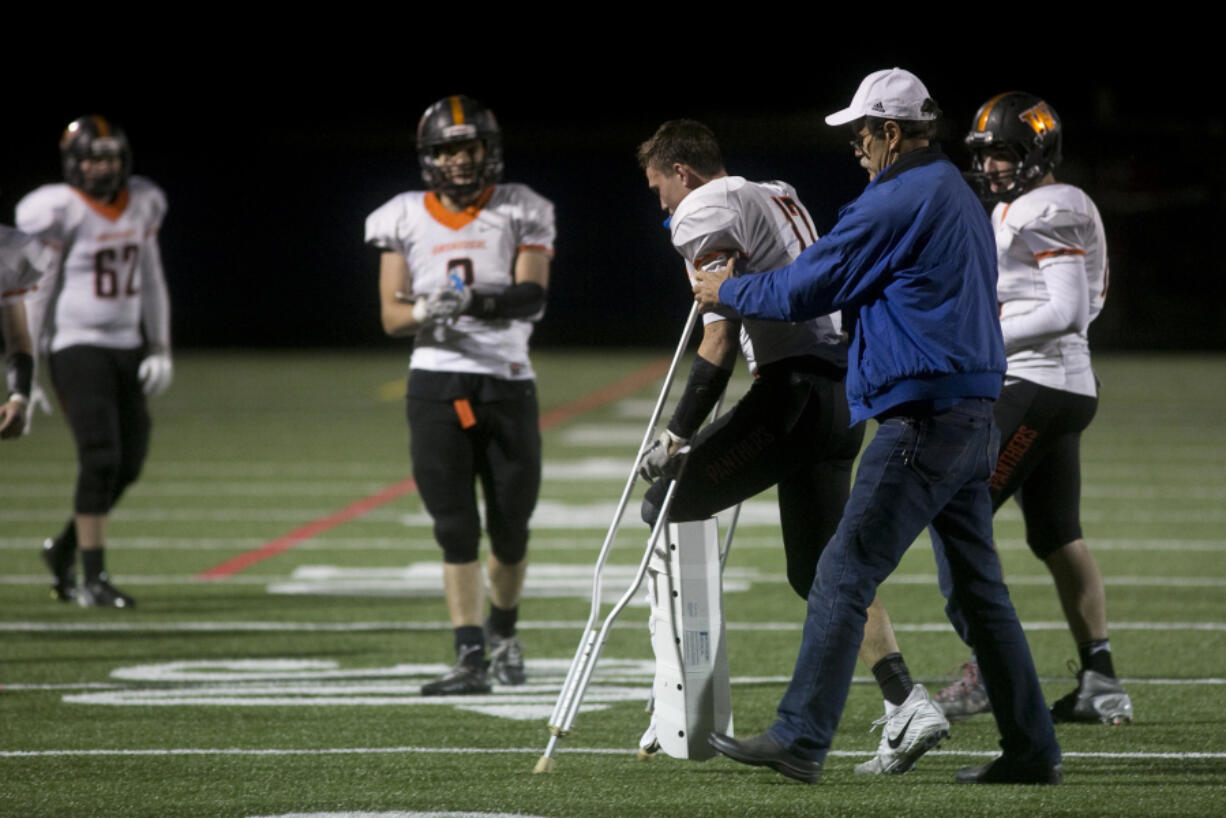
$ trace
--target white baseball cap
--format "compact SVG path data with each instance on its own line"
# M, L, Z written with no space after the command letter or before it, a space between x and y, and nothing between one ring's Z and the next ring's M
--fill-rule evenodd
M918 77L906 70L897 67L874 72L865 77L856 92L850 106L824 118L828 125L835 126L850 123L862 117L871 116L884 119L917 120L933 120L937 118L937 108L932 104L929 111L922 110L925 101L930 99L929 93Z

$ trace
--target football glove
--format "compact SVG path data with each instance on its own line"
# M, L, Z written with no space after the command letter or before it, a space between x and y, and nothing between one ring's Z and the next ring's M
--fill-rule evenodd
M170 355L164 352L150 354L144 358L138 367L138 376L145 394L152 397L160 396L170 386L173 379L173 366Z
M689 440L677 436L666 428L648 448L644 453L639 463L639 475L649 483L653 483L657 479L674 474L675 470L673 463L677 458L679 452Z
M32 386L28 404L25 413L23 434L29 434L36 410L40 410L45 414L49 415L53 414L53 409L45 393L36 379Z
M415 320L419 323L424 323L428 321L443 322L452 320L459 316L469 305L472 299L472 292L467 288L460 290L448 285L443 285L427 296L418 298L414 305L413 312Z

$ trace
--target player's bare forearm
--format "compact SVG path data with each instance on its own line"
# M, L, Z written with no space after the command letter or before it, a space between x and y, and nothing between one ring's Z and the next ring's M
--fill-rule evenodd
M739 346L740 321L732 319L726 319L709 323L704 326L703 333L697 352L698 356L723 369L731 370L734 366Z
M711 271L699 269L695 271L693 291L696 300L703 309L710 309L720 304L719 289L723 282L731 278L735 264L735 259L730 259L722 269Z
M381 319L385 333L393 337L413 336L421 326L414 314L414 302L409 294L412 290L412 280L405 258L398 253L384 252L380 259L380 285Z

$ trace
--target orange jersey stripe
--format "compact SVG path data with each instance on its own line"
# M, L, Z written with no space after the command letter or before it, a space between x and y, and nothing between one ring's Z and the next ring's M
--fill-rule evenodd
M80 190L73 188L76 193L97 213L112 222L118 221L128 206L130 199L130 195L127 189L122 190L112 203L102 202L89 196Z
M517 252L536 252L545 254L552 257L554 255L554 251L550 248L543 245L521 245L517 247Z
M1061 249L1046 251L1035 254L1036 260L1042 260L1048 258L1067 255L1086 255L1084 250L1076 248Z
M426 194L424 201L425 207L430 216L443 225L454 230L458 230L471 223L485 206L493 195L494 187L492 186L485 190L474 204L459 212L452 211L443 205L437 194L432 191Z

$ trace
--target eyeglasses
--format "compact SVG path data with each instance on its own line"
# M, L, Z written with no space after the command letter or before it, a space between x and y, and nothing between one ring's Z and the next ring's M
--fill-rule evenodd
M848 141L854 153L864 153L864 146L865 140L870 138L874 135L872 131L867 132L862 134L858 134L855 139Z

